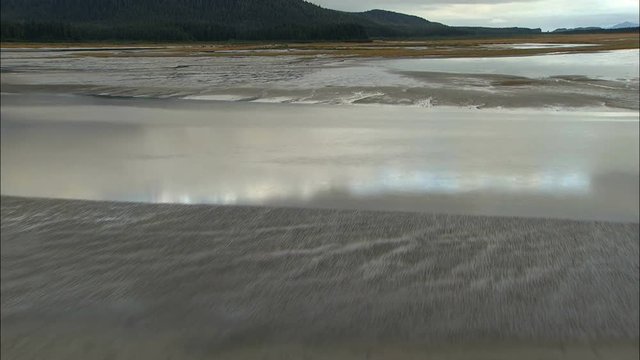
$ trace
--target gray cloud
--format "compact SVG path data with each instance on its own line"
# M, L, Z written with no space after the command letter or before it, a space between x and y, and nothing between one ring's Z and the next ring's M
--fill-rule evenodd
M538 27L549 30L561 27L596 26L606 26L625 21L638 21L639 0L584 0L580 1L568 0L312 0L310 1L327 8L346 11L363 11L373 9L382 9L401 12L420 16L430 20L452 25L496 26L515 26Z
M404 8L447 5L460 4L471 4L475 5L482 4L497 4L512 3L535 2L539 0L431 0L427 1L421 0L309 0L307 1L327 8L346 11L363 11L373 9L384 9L388 10L396 8Z

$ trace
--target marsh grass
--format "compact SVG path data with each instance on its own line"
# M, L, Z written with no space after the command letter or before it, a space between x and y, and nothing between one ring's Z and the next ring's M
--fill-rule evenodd
M554 53L574 53L640 48L640 38L637 32L630 33L600 34L548 34L502 38L433 39L427 40L379 40L367 42L265 43L264 42L248 43L181 43L177 44L155 43L6 43L0 44L2 48L58 48L62 49L77 48L70 56L81 57L166 57L201 56L227 57L242 56L327 56L339 58L355 57L370 58L475 57L527 56ZM578 44L585 45L567 48L550 48L524 49L492 47L488 45L507 45L521 43ZM133 47L140 50L135 52L123 51Z

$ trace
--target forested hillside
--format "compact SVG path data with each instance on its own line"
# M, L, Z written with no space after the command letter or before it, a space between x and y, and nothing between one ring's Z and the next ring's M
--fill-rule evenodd
M431 22L419 17L388 11L376 9L360 13L351 13L365 28L368 34L373 37L415 37L444 36L465 35L467 32L435 22Z
M451 27L413 16L380 10L357 13L342 12L323 8L302 0L2 0L0 4L2 20L1 29L2 40L37 41L126 40L180 41L251 40L356 40L374 37L415 37L461 35L475 33L469 30Z

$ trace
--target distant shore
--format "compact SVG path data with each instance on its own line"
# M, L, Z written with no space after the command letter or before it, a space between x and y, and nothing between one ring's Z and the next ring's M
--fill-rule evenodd
M553 34L522 35L498 38L450 38L415 40L378 40L363 42L293 42L281 41L259 42L214 42L164 43L136 42L91 42L65 43L61 42L41 43L17 42L1 42L0 47L4 49L39 49L50 48L79 50L78 56L111 57L196 56L289 56L293 55L306 56L326 55L339 58L346 57L378 57L389 58L434 57L478 57L527 56L561 52L566 53L601 51L629 49L636 49L640 47L640 37L637 31L625 33ZM521 43L575 44L575 47L552 48L511 48L507 46L501 47L492 45L507 45ZM134 53L121 53L117 51L132 48L140 50Z
M414 213L219 206L123 203L1 197L2 260L2 356L9 358L100 358L108 355L120 359L149 358L232 359L267 358L349 359L418 358L429 356L487 359L635 359L638 354L638 252L639 234L638 223L583 222L563 220L436 215Z

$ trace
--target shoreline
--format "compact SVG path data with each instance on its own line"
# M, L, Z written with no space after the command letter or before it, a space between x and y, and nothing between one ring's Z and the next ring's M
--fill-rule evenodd
M341 108L411 109L433 113L459 113L472 112L521 115L525 114L536 113L564 115L568 118L563 121L630 122L638 122L638 116L640 109L602 105L585 105L563 106L556 105L540 106L514 106L496 105L486 106L468 105L432 104L428 106L423 106L416 104L373 102L361 102L357 101L341 103L293 101L289 102L265 101L272 98L246 97L222 94L202 95L183 95L167 96L145 95L107 95L84 93L80 90L55 93L55 85L35 85L36 90L32 90L29 85L20 85L8 84L4 86L14 91L2 91L0 96L12 98L12 102L6 108L27 105L26 101L19 100L20 97L26 97L32 106L39 106L52 105L50 99L58 97L66 99L66 104L77 105L84 104L83 100L91 99L115 106L127 106L152 109L167 108L167 104L177 109L215 109L217 105L238 105L258 107L278 107L283 105L302 108L322 108L326 109ZM568 119L576 115L586 114L603 114L601 119ZM522 119L515 118L510 121L522 121ZM539 121L557 121L541 119ZM18 99L14 104L13 98ZM230 99L223 99L226 95ZM622 117L616 120L615 116Z
M478 354L480 359L535 358L564 359L631 359L638 354L638 257L639 230L636 223L584 222L567 220L486 217L362 211L196 205L123 203L23 198L2 196L2 356L21 355L94 358L110 353L117 358L150 358L162 354L172 358L223 358L227 359L301 357L312 359L339 358L420 358L428 355L459 359Z
M320 207L279 204L275 205L245 204L188 203L170 202L160 202L133 200L118 200L88 199L57 197L0 194L0 199L20 203L47 204L51 205L68 203L71 207L84 205L109 208L110 207L155 207L170 211L178 211L180 207L200 211L224 208L240 212L244 210L251 211L265 211L278 210L292 212L319 212L324 213L339 212L369 215L383 215L396 214L400 216L417 216L451 218L485 220L507 221L562 222L581 224L589 224L620 225L624 226L633 225L640 225L640 218L638 221L570 218L563 218L548 216L501 215L479 214L442 213L419 210L399 210L395 209L387 210L376 208L362 208L332 207L324 206Z

